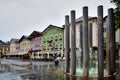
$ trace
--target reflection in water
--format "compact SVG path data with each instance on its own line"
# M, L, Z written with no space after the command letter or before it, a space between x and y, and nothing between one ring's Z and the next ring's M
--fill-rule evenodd
M53 65L49 65L49 67L47 66L45 66L41 69L42 73L42 80L63 80L64 78L63 72L60 68Z
M70 75L66 74L64 74L64 80L70 80Z
M100 80L96 78L86 78L88 79L84 78L78 77L67 75L69 74L64 74L64 64L62 63L59 64L59 66L55 66L54 64L48 64L50 63L43 65L40 64L24 65L8 64L0 64L0 80L2 79L3 80ZM117 73L116 76L116 80L120 80L120 67L119 69L120 63L116 65L117 67L117 71L116 69ZM115 77L111 77L109 78L104 78L104 80L115 80Z
M76 80L76 76L70 76L70 80Z
M5 80L14 80L12 79L17 80L63 80L64 78L63 67L60 67L63 65L57 66L56 66L53 64L39 65L22 65L8 64L0 64L0 80L2 79ZM5 77L7 76L8 78Z

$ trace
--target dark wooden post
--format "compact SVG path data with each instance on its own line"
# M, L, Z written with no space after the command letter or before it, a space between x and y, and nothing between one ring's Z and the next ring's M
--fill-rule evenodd
M92 44L92 23L89 23L88 26L88 40L89 52L90 61L89 62L89 67L91 68L94 64L92 63L96 60L92 59L95 58L94 53L93 55Z
M76 29L75 16L75 11L73 9L71 12L71 75L75 75L76 73Z
M81 52L81 56L80 60L81 62L80 67L83 67L82 63L83 65L83 27L81 23L80 25L80 44Z
M108 51L107 55L108 53L108 61L107 59L108 63L108 73L109 75L113 75L113 74L115 71L115 25L114 16L113 9L111 8L109 9L108 10L108 21L107 34L108 39L106 40L108 40L108 44L107 49L108 47L107 51L108 49L107 53Z
M88 30L88 40L89 48L92 48L92 23L89 23Z
M103 6L99 5L101 6L98 6L98 16L97 20L98 26L98 77L101 79L103 79L104 75L104 44L103 31Z
M83 75L84 77L88 77L89 75L89 55L88 42L88 7L86 6L84 7L83 8Z
M69 48L70 50L70 44L69 46L70 42L69 39L70 41L69 36L69 26L70 28L69 23L69 16L67 14L65 17L65 58L66 56L65 63L65 72L68 73L70 72L70 52Z

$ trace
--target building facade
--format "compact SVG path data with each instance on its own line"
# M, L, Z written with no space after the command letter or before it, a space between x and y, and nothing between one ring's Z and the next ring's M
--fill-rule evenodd
M6 43L0 40L0 58L3 58L5 54L9 53L10 51L10 46L9 42Z
M120 58L120 28L116 30L116 47L118 50L119 56Z
M20 52L29 52L30 48L30 38L27 37L29 36L25 36L23 35L19 41L20 45Z
M38 53L42 50L40 49L41 43L41 36L42 38L41 32L35 31L34 31L30 34L29 38L31 39L30 46L30 51L28 52L31 52L31 58L40 58L40 54Z
M19 39L11 39L10 44L10 53L15 53L19 52L20 49L19 46L20 48L19 43Z
M92 45L93 49L95 46L97 49L98 45L98 28L97 21L97 17L89 17L88 20L88 30L89 28L89 24L92 24ZM81 44L80 43L80 25L82 25L82 17L81 17L77 19L76 20L76 48L78 48L79 49ZM116 53L119 53L120 56L120 29L117 29L115 33L115 38L116 42L115 40L116 44ZM104 44L104 52L106 49L106 40L107 36L106 32L108 24L107 26L107 16L105 16L103 20L104 21L103 24L103 30Z
M94 47L98 47L98 30L97 21L97 17L89 17L88 20L88 28L90 23L92 26L92 46ZM82 19L84 17L80 17L76 19L76 48L80 48L80 44L81 46L80 41L80 28L81 30L80 26L83 24ZM70 25L70 27L71 27L71 26Z
M119 56L118 55L120 56L120 28L118 28L115 32L115 43L116 53L119 53L115 55ZM107 25L108 27L107 22L107 16L105 16L104 19L104 25L103 23L104 27L103 25L104 29L104 46L106 49L106 44L107 32Z
M59 55L63 56L64 42L64 28L52 25L49 25L42 33L42 46L41 44L42 48L42 52L43 50L47 55L49 58L49 55L56 56L54 55L61 54Z

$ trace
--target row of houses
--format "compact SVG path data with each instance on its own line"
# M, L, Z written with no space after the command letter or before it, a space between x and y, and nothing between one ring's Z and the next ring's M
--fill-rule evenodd
M64 36L64 28L52 25L49 25L43 32L35 31L34 31L28 36L23 35L20 39L11 39L10 42L10 52L5 54L5 55L10 57L13 58L22 58L20 57L25 58L29 58L29 57L38 59L42 58L40 59L46 58L51 59L55 56L59 54L61 55L59 56L63 56L64 42L63 43L64 39L63 40Z
M64 27L60 27L53 25L49 25L44 31L40 32L38 31L34 31L28 36L23 35L20 39L11 39L10 44L10 48L8 49L10 49L9 53L7 53L4 55L11 57L18 57L29 58L27 57L36 58L51 58L58 55L60 56L64 56L64 37L65 39L64 32ZM88 28L90 23L92 30L92 47L98 47L98 30L97 21L97 17L89 17L88 22ZM81 44L80 43L80 25L82 25L82 17L78 17L80 18L76 19L76 49L79 49ZM117 29L116 32L116 53L119 53L120 55L120 29ZM104 32L103 30L104 38L104 44L106 44L106 35L107 21L107 17L108 16L104 17ZM106 46L107 45L103 46L106 47Z

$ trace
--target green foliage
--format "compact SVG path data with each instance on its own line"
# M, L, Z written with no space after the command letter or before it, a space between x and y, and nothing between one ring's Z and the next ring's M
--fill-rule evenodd
M115 3L116 6L120 6L120 0L111 0L112 3Z
M116 5L115 11L114 9L115 15L115 23L116 29L120 28L120 0L112 0L110 1Z

